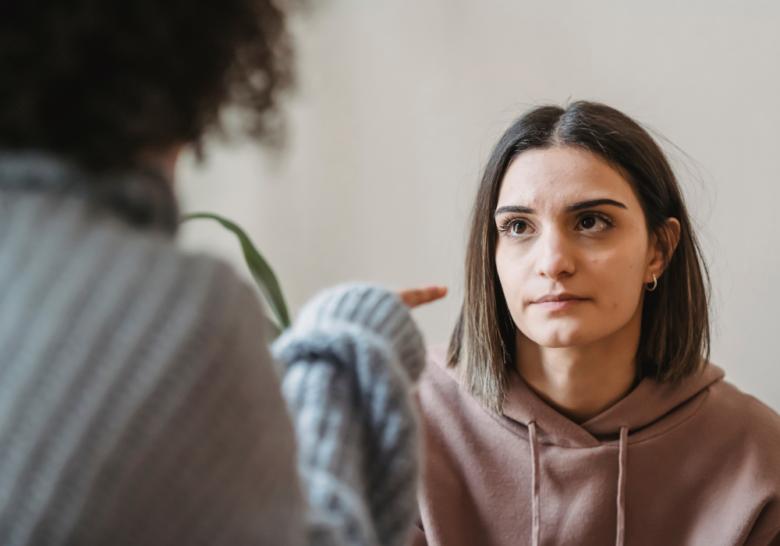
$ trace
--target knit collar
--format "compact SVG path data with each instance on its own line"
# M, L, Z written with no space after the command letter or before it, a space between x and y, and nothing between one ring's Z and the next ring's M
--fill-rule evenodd
M0 191L27 191L80 197L88 200L94 207L114 214L132 226L141 229L152 229L172 235L176 232L179 220L178 207L170 184L160 172L150 167L140 167L130 170L98 176L91 175L69 161L49 153L36 151L13 152L0 150Z

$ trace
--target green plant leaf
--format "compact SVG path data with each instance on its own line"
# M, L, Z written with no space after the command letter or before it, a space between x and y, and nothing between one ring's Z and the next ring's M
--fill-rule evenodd
M276 319L279 328L282 332L290 326L290 319L287 307L278 280L270 266L262 256L242 228L228 219L212 213L192 213L182 217L182 222L197 219L209 219L214 220L236 235L241 245L245 260L256 283L260 289Z

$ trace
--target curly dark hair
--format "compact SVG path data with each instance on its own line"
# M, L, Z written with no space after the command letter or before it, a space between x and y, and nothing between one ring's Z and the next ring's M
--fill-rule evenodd
M164 151L181 143L199 143L205 134L222 129L220 113L226 105L240 106L245 129L256 138L269 139L279 130L278 94L292 83L290 40L285 25L285 9L268 0L0 0L0 148L48 150L70 158L94 171L119 169L132 165L143 151Z

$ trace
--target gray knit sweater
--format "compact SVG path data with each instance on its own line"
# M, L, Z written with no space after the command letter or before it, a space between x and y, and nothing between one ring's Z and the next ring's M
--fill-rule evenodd
M417 430L408 387L416 379L424 359L421 338L403 305L389 292L370 285L345 286L325 293L305 307L297 324L276 343L281 382L263 339L264 316L253 292L224 264L207 257L186 255L175 247L176 206L168 185L153 172L91 180L77 169L46 156L0 154L0 545L202 545L401 544L413 516L417 461ZM289 414L279 387L283 383Z

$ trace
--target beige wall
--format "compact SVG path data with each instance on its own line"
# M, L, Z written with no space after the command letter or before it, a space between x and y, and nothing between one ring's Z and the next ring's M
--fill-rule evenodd
M373 280L395 287L444 282L454 290L447 301L416 312L430 343L448 338L460 300L466 224L480 169L497 137L512 119L530 105L574 99L598 100L618 108L653 127L692 158L693 172L681 171L692 211L698 222L714 285L714 359L737 385L780 410L780 358L775 342L780 336L780 152L780 2L700 0L613 1L407 0L329 0L307 17L296 21L300 88L287 107L290 137L285 157L274 158L250 145L210 144L207 163L198 167L189 156L180 164L178 189L185 211L208 210L223 213L245 226L276 269L294 312L318 289L349 279ZM184 245L217 253L243 267L237 245L213 224L188 225L183 232Z

